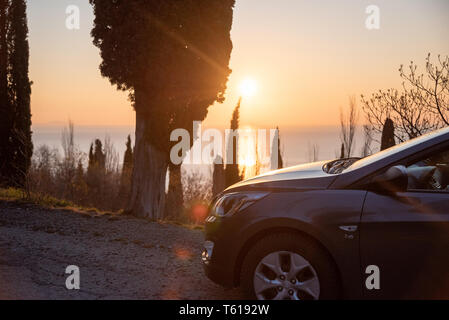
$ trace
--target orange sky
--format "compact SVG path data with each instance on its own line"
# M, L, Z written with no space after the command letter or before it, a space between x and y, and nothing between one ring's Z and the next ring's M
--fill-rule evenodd
M222 127L228 124L233 109L240 93L239 86L245 78L250 77L257 82L258 89L256 95L243 101L241 112L241 124L263 127L298 127L339 124L339 107L346 105L350 95L368 94L376 90L399 86L401 82L397 71L400 64L408 64L410 60L416 60L421 67L428 52L445 55L449 54L449 44L447 37L449 26L449 0L417 0L375 1L380 9L380 30L369 30L365 28L366 8L371 2L348 0L333 1L265 0L237 0L232 33L234 48L231 60L232 75L230 79L227 100L224 104L211 106L205 125ZM93 46L90 34L93 18L91 9L86 0L30 0L28 10L30 34L30 77L34 81L32 97L33 124L65 123L70 117L77 125L129 125L134 123L134 114L127 99L127 93L118 92L100 74L98 67L100 60L98 49ZM81 8L81 29L76 31L65 29L65 7L75 4Z

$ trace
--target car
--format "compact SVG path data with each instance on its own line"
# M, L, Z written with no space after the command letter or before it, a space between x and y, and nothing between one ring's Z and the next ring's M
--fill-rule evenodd
M362 159L352 158L306 164L270 172L238 183L225 190L213 200L205 225L205 242L201 257L206 275L215 282L225 287L240 287L249 299L270 300L367 299L449 299L449 128L444 128L408 141Z

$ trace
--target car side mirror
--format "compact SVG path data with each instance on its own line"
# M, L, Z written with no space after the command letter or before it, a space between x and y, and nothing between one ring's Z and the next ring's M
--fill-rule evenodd
M406 167L401 165L391 167L386 171L378 176L374 177L370 185L370 189L374 191L383 193L387 192L388 193L403 192L407 191L408 183L408 176Z

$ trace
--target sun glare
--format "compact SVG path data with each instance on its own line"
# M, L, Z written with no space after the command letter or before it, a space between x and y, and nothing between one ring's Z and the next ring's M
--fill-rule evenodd
M255 136L251 134L242 134L239 138L239 150L238 148L239 155L239 159L238 159L241 169L244 169L245 178L249 178L251 176L247 173L251 173L251 169L255 166L257 161L256 158L256 143ZM255 129L248 127L245 128L242 128L244 133L246 129L248 133Z
M247 78L243 80L240 85L240 92L242 96L248 98L254 96L256 93L258 88L257 83L254 79L250 78Z

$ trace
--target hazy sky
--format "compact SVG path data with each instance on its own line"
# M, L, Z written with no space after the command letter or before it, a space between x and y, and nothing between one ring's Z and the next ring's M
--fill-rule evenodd
M241 112L241 124L263 127L299 127L337 124L339 120L339 107L346 106L350 95L369 94L374 91L401 85L398 70L400 64L408 64L412 59L422 67L427 53L449 55L449 0L373 0L367 1L345 0L312 1L288 0L237 0L232 33L234 48L231 60L231 75L226 103L211 106L205 125L221 127L228 124L233 109L240 93L239 86L244 79L250 77L257 83L258 90L255 96L244 99ZM100 63L99 50L93 46L90 34L93 18L92 10L87 0L28 0L31 57L30 62L30 76L33 81L32 106L34 124L45 124L66 122L70 118L78 125L129 125L134 123L134 113L125 93L116 91L100 74L98 67ZM72 31L65 27L67 5L78 5L81 13L81 29ZM369 30L364 26L368 14L364 12L368 5L377 5L380 9L380 30Z

